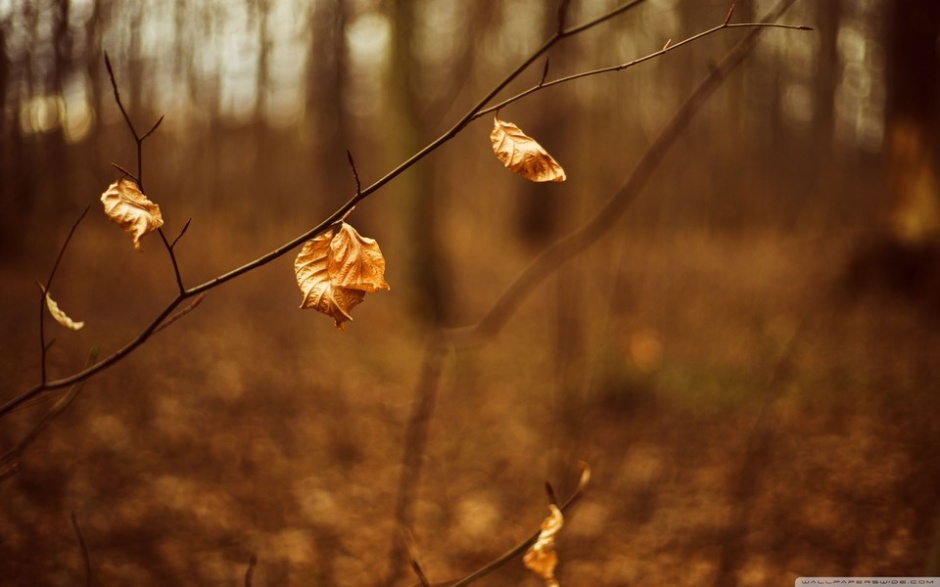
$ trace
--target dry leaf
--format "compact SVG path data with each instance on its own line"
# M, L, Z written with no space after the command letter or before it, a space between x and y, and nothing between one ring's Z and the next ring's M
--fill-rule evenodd
M78 331L84 326L84 322L77 322L73 320L61 310L56 302L51 297L47 291L44 295L47 308L54 319L61 325L71 330Z
M333 318L338 329L344 329L344 322L352 320L350 312L354 306L362 302L366 293L372 293L381 289L391 289L384 277L385 261L377 242L373 239L362 237L352 226L342 222L339 226L305 243L295 261L295 273L299 287L304 295L301 308L312 308Z
M538 142L524 134L522 130L513 123L502 121L494 117L494 127L490 136L494 152L499 160L509 169L534 182L545 182L549 181L560 182L565 181L566 175L563 169L546 151Z
M102 194L101 198L106 216L121 226L124 231L132 235L135 249L140 250L140 239L147 234L156 230L163 225L162 216L158 205L150 201L139 189L135 181L123 178L109 186L108 190Z
M554 504L549 504L550 515L543 521L540 532L535 543L528 549L523 557L524 566L544 580L546 587L558 587L559 583L555 577L554 571L558 561L557 555L554 549L554 538L563 525L563 515L560 509Z

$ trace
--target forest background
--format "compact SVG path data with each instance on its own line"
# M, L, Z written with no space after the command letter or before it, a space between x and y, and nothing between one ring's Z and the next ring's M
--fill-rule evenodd
M562 496L574 489L579 459L592 465L592 482L559 537L562 585L787 585L800 575L940 575L937 328L940 137L940 11L931 0L798 1L783 20L815 31L771 30L692 122L625 217L597 245L567 263L483 346L450 352L428 436L411 535L432 580L461 576L530 534L546 514L545 480ZM341 334L325 316L298 310L300 297L287 256L229 283L126 360L88 382L78 400L34 442L0 487L0 577L14 585L72 585L86 577L85 553L97 585L238 584L255 554L254 582L263 585L371 585L385 577L388 554L401 536L393 511L425 341L435 327L472 324L541 249L588 218L614 192L684 98L744 32L731 29L631 69L546 89L500 111L549 150L569 174L565 184L533 184L506 172L491 153L485 117L355 209L356 228L382 243L391 291L370 296ZM91 203L57 274L57 301L87 326L76 334L58 330L47 360L59 376L81 369L92 348L107 354L131 339L176 290L171 266L154 236L137 253L97 209L100 193L134 162L135 147L113 98L103 56L108 51L128 112L141 128L165 116L143 150L148 195L160 203L170 235L192 220L176 251L186 281L199 283L257 257L318 223L356 191L346 149L369 184L439 135L555 30L558 6L537 0L434 2L244 0L234 1L0 0L0 368L4 401L38 381L36 282L45 278L75 218ZM722 22L730 6L710 0L653 0L551 50L549 78L629 61ZM0 419L0 450L15 446L50 404L47 400ZM539 584L518 563L478 584ZM606 0L574 0L570 22L586 20L614 6ZM757 21L771 1L736 2L735 22ZM539 83L541 63L507 89L505 96Z

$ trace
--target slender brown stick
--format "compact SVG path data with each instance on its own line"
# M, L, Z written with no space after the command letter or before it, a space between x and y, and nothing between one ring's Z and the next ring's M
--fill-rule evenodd
M45 334L46 296L50 294L51 287L59 266L67 248L78 226L84 218L91 207L87 205L72 225L66 238L59 250L57 257L43 286L41 288L43 293L40 297L39 312L40 371L40 379L42 384L47 383L47 354L49 346L45 338Z
M256 567L258 560L256 554L252 553L249 559L248 566L245 573L244 582L245 587L252 587L254 571Z
M48 411L24 437L12 448L0 457L0 483L19 471L19 462L23 454L28 447L53 420L57 417L78 397L84 385L84 380L75 384L60 398L56 401ZM92 351L86 364L93 364L97 358L97 353Z
M93 576L91 562L88 550L82 534L74 510L71 514L71 521L73 529L79 544L83 559L85 572L85 583L86 587L91 587L93 584Z
M136 176L128 172L116 164L112 164L134 180L142 193L146 193L143 182L143 142L154 133L163 121L164 115L160 116L154 124L142 135L138 133L121 99L119 89L114 72L106 51L104 57L106 67L112 87L115 101L136 144L137 172ZM174 246L179 237L171 244L162 228L158 228L159 235L170 258L178 290L181 295L186 292L175 253Z
M510 561L522 555L539 537L540 529L529 537L489 563L453 583L449 583L446 587L463 587L487 575L501 567ZM567 513L579 500L590 481L591 472L587 464L583 462L579 464L581 471L578 485L573 493L559 508L563 513Z
M478 118L501 109L507 105L520 100L537 91L583 78L609 73L623 71L664 55L679 48L727 29L742 28L776 28L809 31L813 28L802 25L789 25L773 23L743 23L731 24L725 22L710 29L703 31L674 44L670 40L658 51L625 63L607 67L581 72L546 82L544 73L539 84L478 112L474 118Z

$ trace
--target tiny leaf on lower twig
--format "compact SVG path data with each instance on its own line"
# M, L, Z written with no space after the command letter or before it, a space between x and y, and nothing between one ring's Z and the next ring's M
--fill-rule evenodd
M563 525L564 517L559 507L554 504L549 504L550 515L543 521L540 532L536 541L526 552L523 557L523 563L525 567L544 580L546 587L560 587L554 573L558 560L558 556L554 549L554 538Z

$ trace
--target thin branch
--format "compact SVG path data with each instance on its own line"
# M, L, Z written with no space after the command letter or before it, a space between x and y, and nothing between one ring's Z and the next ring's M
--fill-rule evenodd
M138 184L139 187L140 181L138 177L120 165L116 163L112 162L111 165Z
M559 4L557 20L557 35L562 35L564 32L570 0L562 0Z
M157 229L160 237L170 258L172 268L174 273L174 277L177 285L178 291L180 295L185 295L186 291L182 278L175 252L174 247L179 238L179 235L171 244L168 240L162 227Z
M427 346L422 366L421 374L415 394L416 398L407 424L402 466L397 492L395 511L395 521L398 528L409 528L413 526L414 505L421 472L422 457L425 453L430 419L436 402L443 364L449 346L442 337L432 337ZM394 540L388 559L388 567L385 584L392 584L400 574L401 567L400 563L404 554L400 541Z
M496 570L512 560L522 555L538 538L541 530L537 530L532 535L489 563L447 586L448 587L464 587ZM585 462L580 462L581 474L578 485L570 497L559 508L563 513L567 513L578 501L589 484L592 472Z
M86 587L91 587L93 584L93 576L90 557L74 511L71 514L71 522L80 547L84 563L85 573L85 583Z
M546 81L549 71L549 65L550 61L547 55L546 58L542 74L538 86L540 87L544 85Z
M351 152L347 148L347 156L355 182L356 186L356 193L357 197L361 197L362 190L360 180Z
M665 44L662 49L631 61L615 65L577 73L547 82L543 79L539 84L521 92L498 103L481 110L475 115L474 119L484 116L522 99L534 93L554 86L571 82L579 79L603 74L623 71L664 55L681 47L697 41L727 29L746 28L750 29L767 28L774 28L805 31L813 29L804 25L790 25L766 22L729 24L725 22L710 29L703 31L674 44L669 39Z
M244 579L244 587L252 587L253 577L254 571L258 561L256 554L252 553L250 556Z
M735 3L732 3L729 9L723 22L726 26L729 23L733 15L735 7Z
M402 540L406 547L409 557L412 570L418 578L422 587L430 587L431 584L423 570L420 563L418 548L415 540L410 531L406 528L402 528Z
M153 333L155 334L170 326L179 319L183 317L195 309L205 298L208 294L204 293L199 295L194 299L185 307L174 314L161 323L155 328Z
M79 395L84 385L84 380L75 384L58 400L52 406L26 435L12 448L0 457L0 482L19 471L19 463L24 452L49 424L62 413ZM97 358L97 353L92 351L85 365L93 364Z
M121 100L118 85L117 86L115 75L107 52L105 50L104 55L105 64L111 83L115 100L123 117L135 140L135 141L139 141L139 137L129 116Z
M174 249L179 240L184 236L188 229L192 220L191 216L186 222L181 230L175 238L170 245L170 249Z
M42 384L47 383L47 352L52 342L47 343L45 336L46 297L49 293L59 266L67 248L78 226L84 218L90 209L90 205L84 209L73 223L65 240L60 248L56 259L44 284L40 286L42 293L40 297L39 312L39 330L40 354L40 379Z
M545 486L546 493L550 504L558 506L559 504L556 494L553 487L550 482L546 481Z
M151 128L140 137L140 142L142 142L152 134L160 125L164 119L164 115L161 115Z

